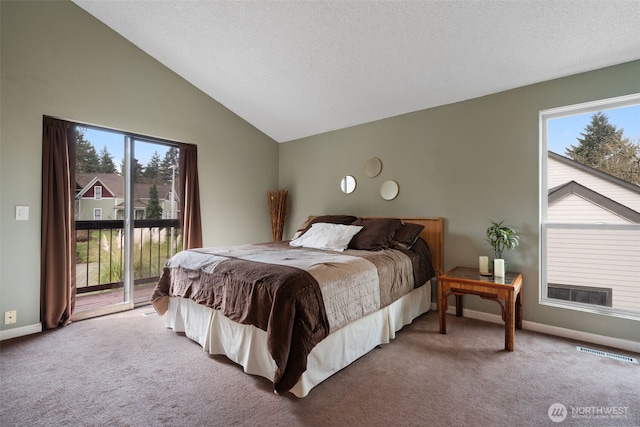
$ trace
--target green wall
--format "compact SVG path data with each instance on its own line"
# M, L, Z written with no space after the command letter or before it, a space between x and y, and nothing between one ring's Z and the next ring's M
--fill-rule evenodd
M522 234L522 247L506 256L512 267L524 273L524 320L618 338L640 341L638 322L558 309L538 305L539 268L538 221L538 111L545 109L640 92L640 61L538 84L464 102L421 111L279 145L147 55L70 2L0 2L1 30L0 143L0 312L18 310L18 324L0 327L0 331L39 323L39 274L41 155L41 116L46 115L172 140L198 144L205 245L231 244L271 240L265 191L284 187L290 191L291 210L285 237L289 237L308 215L341 212L362 215L439 216L446 217L445 268L477 264L477 255L488 253L483 234L489 219L504 219ZM401 188L397 200L383 201L377 192L384 179L395 179ZM383 161L383 172L376 178L365 178L362 165L372 155ZM466 308L496 314L497 304L472 297L467 299ZM352 173L358 181L355 193L346 196L338 190L341 176ZM30 221L14 221L15 205L29 205Z
M640 92L640 60L630 63L529 86L467 101L421 111L281 144L280 151L280 186L291 190L292 210L285 234L290 237L307 216L330 213L345 213L363 216L441 216L446 219L445 250L445 270L460 265L476 266L480 255L490 255L483 236L490 219L504 220L520 232L522 243L518 250L505 255L511 269L521 271L524 277L523 312L524 320L601 335L636 341L640 341L640 328L637 321L614 318L539 305L539 111L546 109ZM497 314L500 308L496 303L467 296L464 308ZM395 179L401 188L398 197L390 202L379 197L379 186L387 179ZM382 159L383 169L379 177L367 178L363 171L364 162L373 155ZM353 174L357 181L356 191L350 195L342 194L339 188L341 176Z
M178 76L69 1L20 2L2 1L0 5L1 33L0 232L0 311L17 310L17 324L7 326L0 324L1 331L40 323L39 286L42 118L46 115L161 138L198 145L202 208L204 214L203 229L205 245L244 243L271 238L266 194L267 190L278 188L278 144ZM15 221L15 205L29 205L30 217L28 221Z

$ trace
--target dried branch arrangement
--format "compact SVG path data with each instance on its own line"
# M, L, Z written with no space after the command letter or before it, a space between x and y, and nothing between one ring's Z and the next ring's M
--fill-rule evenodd
M281 241L282 239L285 221L286 221L287 209L286 205L288 192L287 190L279 190L275 191L268 191L268 199L271 222L272 234L273 241Z

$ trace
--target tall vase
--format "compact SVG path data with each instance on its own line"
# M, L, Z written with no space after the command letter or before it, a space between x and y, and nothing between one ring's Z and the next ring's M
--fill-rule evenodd
M504 259L495 259L494 262L494 276L497 277L504 277L505 275L505 263Z
M288 190L278 190L276 191L268 191L268 199L271 223L272 235L273 241L282 241L284 226L286 220L287 210L287 202Z

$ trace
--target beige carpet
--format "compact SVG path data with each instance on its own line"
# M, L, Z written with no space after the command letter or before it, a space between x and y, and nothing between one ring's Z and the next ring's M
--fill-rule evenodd
M155 315L143 316L153 309L147 307L132 311L74 323L62 329L0 343L0 426L439 426L525 426L532 425L631 426L640 424L640 365L578 352L575 345L585 344L526 331L516 331L516 352L504 352L504 330L502 326L469 319L448 317L448 335L439 335L436 311L427 313L402 330L391 344L379 347L318 386L304 399L273 394L269 380L245 374L242 369L225 358L207 356L195 342L164 327L164 319ZM555 423L548 415L551 407L558 421L564 407L565 421ZM640 359L636 354L607 348L603 349Z

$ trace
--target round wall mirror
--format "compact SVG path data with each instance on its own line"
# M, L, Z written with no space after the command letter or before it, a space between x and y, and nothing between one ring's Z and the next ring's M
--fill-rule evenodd
M382 164L380 158L373 157L366 160L364 168L364 172L367 177L375 177L380 174L382 168Z
M386 200L392 200L397 197L399 191L399 187L396 181L392 180L387 180L381 185L380 190L381 197Z
M346 175L348 176L343 177L340 184L341 191L346 194L350 194L351 193L355 190L356 186L356 181L354 177L350 175Z

